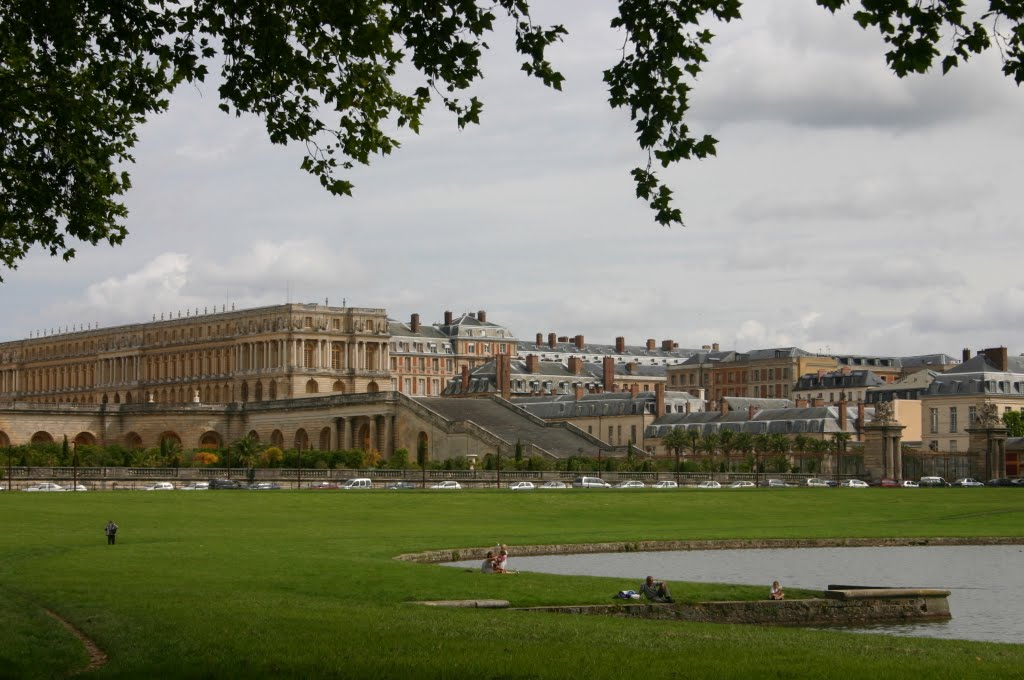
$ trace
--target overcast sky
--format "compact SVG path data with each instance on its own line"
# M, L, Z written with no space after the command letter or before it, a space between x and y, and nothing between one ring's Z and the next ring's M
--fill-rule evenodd
M441 110L430 115L419 137L401 131L402 149L354 172L354 198L333 198L299 168L303 148L271 146L259 120L226 116L217 109L216 85L181 88L172 99L171 110L142 127L128 199L130 236L120 248L83 246L69 264L35 251L0 287L6 318L0 339L17 339L39 330L89 323L111 325L226 304L240 308L288 301L385 307L393 319L440 321L444 313L483 310L526 340L538 332L585 336L592 343L672 338L686 348L713 342L738 350L795 345L810 351L904 355L1006 345L1012 354L1023 351L1024 287L1011 254L1024 251L1021 207L1024 175L1024 93L999 72L998 54L988 55L956 73L898 80L886 68L881 38L804 0L750 3L742 21L713 29L718 36L692 98L691 127L719 138L718 156L664 172L684 212L685 228L661 228L636 196L628 170L642 162L626 112L609 110L600 75L618 56L623 37L607 28L616 6L608 0L535 0L535 19L565 24L571 34L550 56L567 80L560 94L521 74L508 30L487 40L496 49L484 62L486 77L474 91L485 103L482 125L460 131Z

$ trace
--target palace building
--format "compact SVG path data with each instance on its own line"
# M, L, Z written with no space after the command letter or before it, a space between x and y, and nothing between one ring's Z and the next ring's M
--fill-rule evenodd
M0 400L36 403L104 404L109 403L220 403L262 401L329 393L372 393L390 388L388 320L384 309L289 303L252 309L190 314L176 318L114 327L71 331L0 343Z

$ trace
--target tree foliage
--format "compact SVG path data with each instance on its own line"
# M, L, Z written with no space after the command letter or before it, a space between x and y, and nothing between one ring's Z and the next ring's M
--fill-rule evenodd
M1024 413L1017 411L1011 411L1007 410L1002 415L1002 421L1008 429L1008 435L1012 437L1024 437Z
M346 0L269 0L257 3L220 0L9 0L0 4L0 264L12 268L36 244L67 260L75 255L75 242L120 244L126 236L127 210L121 198L131 185L127 171L139 124L168 107L168 97L179 84L201 82L216 68L220 109L230 114L260 116L273 144L304 143L307 151L300 166L333 195L351 195L353 187L344 172L399 147L393 126L419 131L426 106L436 100L453 115L458 126L479 123L483 102L465 93L482 77L481 56L504 17L511 25L523 72L558 90L564 78L547 59L545 50L567 33L563 25L535 26L528 0ZM628 109L647 163L632 170L637 196L649 204L661 225L682 224L682 214L655 168L716 154L715 138L692 133L686 122L690 93L708 59L707 50L715 37L707 25L741 19L741 0L622 0L611 24L623 37L620 58L604 72L611 107ZM977 17L967 12L965 0L861 0L852 17L863 27L878 30L888 46L888 66L899 76L926 72L939 60L944 73L993 46L1001 52L1004 73L1019 84L1024 80L1024 0L990 0ZM851 4L850 0L814 0L833 13ZM399 70L415 73L414 83L399 87Z

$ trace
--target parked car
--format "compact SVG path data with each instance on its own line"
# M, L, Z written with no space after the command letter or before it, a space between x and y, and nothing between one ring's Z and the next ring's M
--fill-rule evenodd
M950 485L941 477L934 476L925 476L920 478L919 483L919 487L945 487Z
M627 481L622 481L615 485L615 488L643 488L646 486L643 482L636 480L625 480Z
M1008 478L998 478L996 479L992 479L985 483L986 486L997 487L1011 487L1015 486L1012 480Z
M827 480L822 479L818 478L811 478L806 481L806 487L819 488L827 488L830 486Z
M736 481L730 484L728 488L736 489L743 488L755 488L756 484L752 481L742 480L740 481Z
M707 480L699 483L695 488L702 489L718 489L723 488L719 482L711 480Z
M23 491L30 492L62 492L66 490L63 487L55 483L45 482L41 482L29 486L23 489Z
M652 485L652 488L661 489L673 488L677 488L678 486L677 482L669 480L663 480L657 482Z
M309 484L309 489L317 489L321 490L328 489L338 489L338 484L334 482L326 481L321 481L319 482L313 482Z
M274 482L258 482L253 484L248 487L251 490L277 490L282 488L278 483Z
M179 490L209 490L209 482L203 481L196 481L194 482L190 482L182 486L181 486Z
M415 483L406 481L398 481L386 485L386 489L394 490L413 489L417 488L417 485Z
M208 482L208 490L225 489L239 489L243 488L241 483L237 480L227 479L215 479Z
M868 488L869 484L862 480L855 479L843 480L838 486L848 488Z
M892 488L896 488L900 486L900 481L895 479L889 478L883 478L877 481L877 487Z
M531 482L527 481L520 481L518 482L514 482L509 484L508 488L511 490L533 490L537 487Z
M1017 478L1011 480L1014 486L1023 487L1024 487L1024 478Z
M538 488L545 489L565 489L570 487L563 482L559 481L547 481Z
M576 488L611 488L611 484L607 483L603 479L596 477L588 477L587 476L575 478L571 485Z
M371 479L367 478L355 478L347 480L338 487L340 489L373 489L373 483Z
M985 484L976 480L972 478L959 478L949 485L955 487L967 488L984 487Z
M141 489L145 491L168 490L175 490L173 483L169 482L156 482L146 486Z
M458 481L451 480L446 480L433 485L429 488L434 489L448 489L457 490L462 488Z
M87 491L90 489L86 485L79 483L77 484L72 484L65 486L65 491Z
M906 488L919 488L919 483L911 480L905 480L901 482L901 487Z

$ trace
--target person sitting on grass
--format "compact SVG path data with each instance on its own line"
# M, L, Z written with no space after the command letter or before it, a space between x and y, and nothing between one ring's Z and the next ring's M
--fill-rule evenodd
M480 571L483 573L495 573L495 559L493 551L488 551L485 558L482 563Z
M507 550L502 548L497 557L494 558L494 573L507 573L507 559L508 555Z
M639 588L639 592L646 597L649 601L659 603L670 603L674 601L671 596L669 589L666 583L662 581L656 581L650 574Z
M783 600L785 596L783 589L780 584L777 580L773 582L770 593L770 600Z

